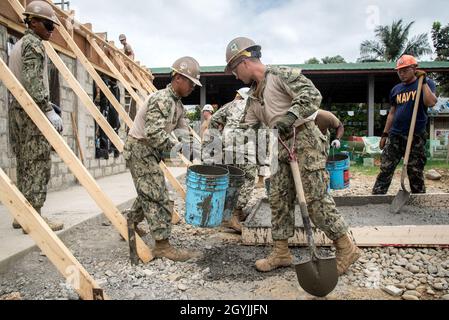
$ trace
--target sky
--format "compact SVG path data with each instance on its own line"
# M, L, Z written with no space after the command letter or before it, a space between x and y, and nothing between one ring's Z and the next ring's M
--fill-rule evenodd
M395 20L403 19L406 23L416 21L411 30L411 36L423 33L429 33L429 43L432 43L430 33L434 21L440 21L444 25L449 24L449 13L447 1L443 0L422 1L386 0L350 0L344 1L328 0L156 0L70 0L70 8L76 11L76 20L82 23L92 22L94 32L108 32L108 40L114 40L119 47L118 35L125 33L136 54L136 59L148 67L168 67L177 59L184 56L192 56L203 66L218 66L225 65L225 52L227 44L233 39L240 36L249 37L262 46L262 61L267 64L299 64L313 57L322 58L326 56L342 55L348 62L355 62L360 56L360 44L365 40L374 40L374 30L377 25L389 25ZM431 55L422 60L431 60Z

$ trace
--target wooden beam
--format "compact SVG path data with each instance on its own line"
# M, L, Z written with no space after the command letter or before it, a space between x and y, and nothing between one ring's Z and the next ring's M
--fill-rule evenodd
M99 286L64 244L49 227L40 215L35 210L12 182L2 169L0 169L0 200L8 209L12 215L28 233L42 251L61 274L73 287L83 300L95 300L94 289L101 290ZM103 296L107 300L108 298Z
M149 93L155 92L154 91L154 89L150 87L148 83L145 80L139 70L138 70L134 67L131 65L130 67L131 71L136 78L145 90Z
M92 47L102 59L113 73L114 73L116 77L122 84L138 104L141 106L143 105L143 102L126 80L120 72L106 55L104 52L97 43L97 41L92 37L88 37L87 39L90 44Z
M78 126L76 120L76 113L72 111L71 116L73 132L76 140L77 147L79 152L80 159L83 165L85 165L84 156L84 155L80 141L80 138L78 132Z
M120 103L112 93L108 87L101 78L100 76L87 58L75 42L70 36L67 31L62 25L60 26L55 25L57 30L58 30L65 40L70 48L74 52L78 59L99 87L114 108L129 127L132 127L133 122ZM12 1L18 1L16 0L9 0Z
M111 141L119 152L123 152L124 147L124 143L118 135L113 129L109 123L99 110L90 97L85 91L77 80L67 67L59 56L51 46L51 44L47 42L44 42L45 49L49 57L55 65L65 80L69 85L89 112Z
M362 227L352 228L350 232L357 246L362 247L384 247L388 246L403 247L426 247L449 246L449 225L443 225L441 226L384 226ZM272 239L271 228L252 228L244 227L242 234L243 243L246 245L267 245L272 243ZM289 239L290 245L301 246L307 246L307 238L303 228L296 228L295 234L293 238ZM316 244L320 246L332 246L333 242L321 231L315 229L314 236Z
M5 86L13 95L55 150L81 184L87 191L118 231L119 231L123 238L128 239L128 234L127 221L108 196L104 194L94 179L55 129L18 80L14 76L2 59L0 59L0 78ZM154 258L151 251L141 238L137 237L137 244L139 256L143 262L147 263Z
M125 74L131 82L132 83L136 86L142 95L145 96L149 93L141 87L139 83L136 79L122 60L118 54L116 54L112 53L112 59L118 64L121 69L120 71L125 73ZM140 106L144 105L143 104L143 101L139 98L140 99L135 101L141 101Z
M170 171L168 167L166 166L164 162L160 162L160 167L171 184L174 188L185 201L186 198L186 192L182 185Z
M201 144L202 142L202 140L196 132L190 127L189 126L189 130L195 139Z

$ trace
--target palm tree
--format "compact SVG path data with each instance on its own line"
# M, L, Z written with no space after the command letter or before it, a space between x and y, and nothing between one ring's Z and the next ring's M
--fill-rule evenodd
M404 54L409 54L418 58L424 55L432 53L427 34L420 34L409 39L409 33L414 21L405 26L404 26L402 18L401 20L393 22L391 26L379 26L375 29L375 33L377 40L368 40L363 42L360 49L361 55L360 62L393 62L399 59Z

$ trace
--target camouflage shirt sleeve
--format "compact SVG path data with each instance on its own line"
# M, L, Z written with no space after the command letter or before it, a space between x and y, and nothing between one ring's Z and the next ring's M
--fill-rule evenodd
M302 74L300 69L289 69L280 73L280 78L285 88L292 98L292 108L288 111L292 113L299 119L306 119L319 110L322 100L321 94L312 82Z
M39 107L44 113L53 110L53 109L49 101L49 93L45 84L44 83L44 72L45 52L43 46L29 42L23 44L22 51L23 66L22 73L23 85L26 90Z
M165 130L168 121L170 108L174 107L170 102L164 99L157 97L153 97L148 103L148 110L146 114L145 121L145 130L144 128L145 135L155 149L162 152L172 149L174 146L174 141L170 136Z
M222 127L225 127L227 122L227 112L229 105L228 103L227 105L226 105L215 113L211 119L210 126L210 128L215 129L219 129L221 124Z

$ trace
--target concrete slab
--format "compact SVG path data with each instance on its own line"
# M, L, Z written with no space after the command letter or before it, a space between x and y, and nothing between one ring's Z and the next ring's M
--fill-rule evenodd
M366 247L392 245L397 246L414 246L418 247L439 246L449 246L449 240L449 194L434 194L430 195L413 195L411 201L404 208L401 214L392 214L389 210L392 198L388 196L350 197L336 198L339 210L351 228L351 232L358 245ZM265 198L257 204L243 226L243 243L247 245L266 245L272 243L271 226L271 210L268 202ZM295 236L289 240L291 245L303 246L307 244L307 240L304 230L299 205L295 212ZM317 245L326 246L333 244L321 231L314 229L314 237Z
M65 229L57 233L60 237L74 227L86 221L102 214L101 210L92 199L87 192L82 186L74 186L70 188L62 191L49 193L44 207L42 211L43 216L65 223ZM23 234L21 230L14 230L11 225L13 220L12 216L4 206L0 204L0 272L6 269L15 261L38 247L29 236ZM130 172L117 175L97 180L97 182L104 193L110 197L118 208L122 210L130 206L137 195L135 189ZM176 168L169 168L177 178L186 174L186 168Z

